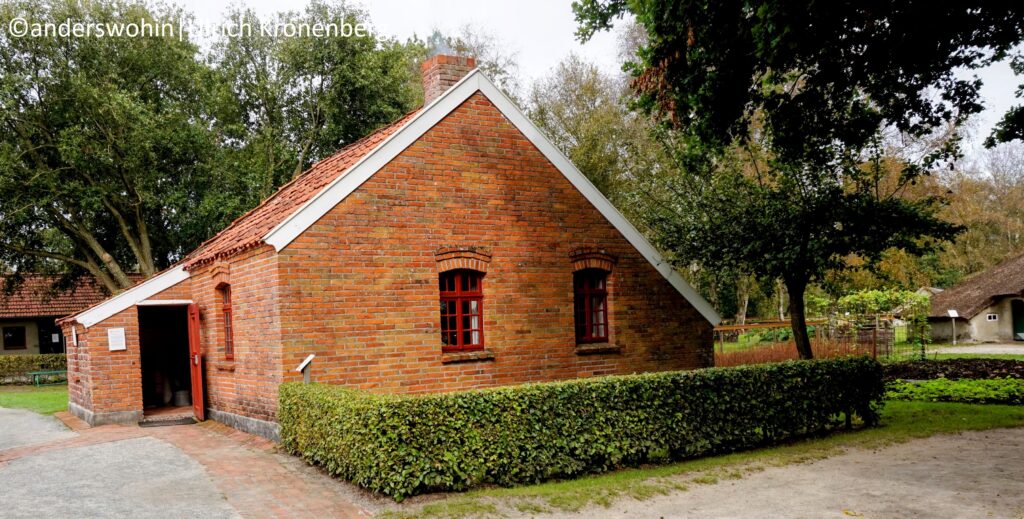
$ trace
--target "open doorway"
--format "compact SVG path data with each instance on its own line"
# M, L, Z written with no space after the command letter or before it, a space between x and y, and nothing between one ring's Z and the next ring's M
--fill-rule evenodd
M169 306L139 306L138 310L144 415L144 421L176 420L193 417L187 307L183 305Z
M1024 341L1024 300L1015 299L1011 301L1012 325L1012 335L1014 340L1019 341Z

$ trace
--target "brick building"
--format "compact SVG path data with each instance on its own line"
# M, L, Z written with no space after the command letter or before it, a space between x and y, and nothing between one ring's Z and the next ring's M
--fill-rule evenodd
M69 288L55 289L54 285L58 280L57 276L38 274L26 274L12 292L8 293L0 288L0 355L22 355L64 353L65 339L56 323L57 319L80 311L106 298L110 294L93 278L83 278ZM8 281L0 277L0 286Z
M75 343L68 346L71 411L93 424L138 421L190 390L193 414L275 438L278 384L303 378L295 367L310 355L316 355L308 367L312 380L384 392L422 393L610 374L703 367L713 363L711 331L719 317L642 236L468 59L440 55L424 63L425 106L323 160L166 271L61 323Z

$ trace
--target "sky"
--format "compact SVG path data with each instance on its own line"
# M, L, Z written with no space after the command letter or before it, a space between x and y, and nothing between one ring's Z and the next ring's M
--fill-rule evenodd
M519 64L520 84L526 86L550 73L559 62L574 53L595 64L606 73L620 73L616 34L607 32L598 34L584 45L575 38L576 23L571 8L571 0L363 0L355 2L367 11L376 32L403 40L414 35L424 38L436 29L451 35L467 24L477 30L494 36L503 47L507 55L513 55ZM981 150L981 143L1004 112L1015 103L1014 93L1017 83L1007 63L999 63L975 72L984 82L981 92L986 109L974 122L973 137L965 143L965 151L970 157ZM183 6L204 22L213 23L220 19L229 5L240 3L264 16L285 9L301 10L307 1L286 2L271 0L168 0Z

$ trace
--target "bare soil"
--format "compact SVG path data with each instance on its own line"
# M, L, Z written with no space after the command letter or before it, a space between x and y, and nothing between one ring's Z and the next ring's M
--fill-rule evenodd
M1024 379L1024 361L1001 359L973 358L953 359L897 362L883 365L885 381L889 381L897 379L910 380L927 380L940 378L955 379L987 379L1010 378Z

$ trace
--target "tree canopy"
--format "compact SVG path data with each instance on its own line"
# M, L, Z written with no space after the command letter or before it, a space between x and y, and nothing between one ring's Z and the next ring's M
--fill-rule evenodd
M893 248L919 253L929 250L937 241L952 237L958 228L936 217L943 199L935 196L910 197L906 191L924 175L948 166L957 158L959 141L953 130L981 109L978 80L957 74L1007 57L1024 35L1024 20L1020 6L977 2L937 8L931 1L806 3L783 0L743 1L583 0L574 3L582 39L612 26L617 17L630 13L646 33L635 62L626 65L632 76L636 107L656 117L675 137L671 144L679 169L650 218L662 245L683 260L726 269L732 267L785 281L797 346L804 359L812 356L804 322L803 295L809 283L846 267L850 255L874 261ZM920 141L924 145L893 154L893 142Z
M16 272L46 271L94 275L112 292L132 285L132 271L147 277L170 264L319 159L402 115L419 101L419 77L407 46L372 36L328 38L275 38L256 31L216 39L207 55L190 36L36 38L17 37L0 30L0 205L0 262ZM132 0L81 2L17 0L0 5L3 20L17 17L58 24L68 19L90 23L178 20L187 15L178 9ZM314 1L301 13L282 14L294 22L357 22L366 15L345 4ZM253 13L238 9L229 15L258 23Z

